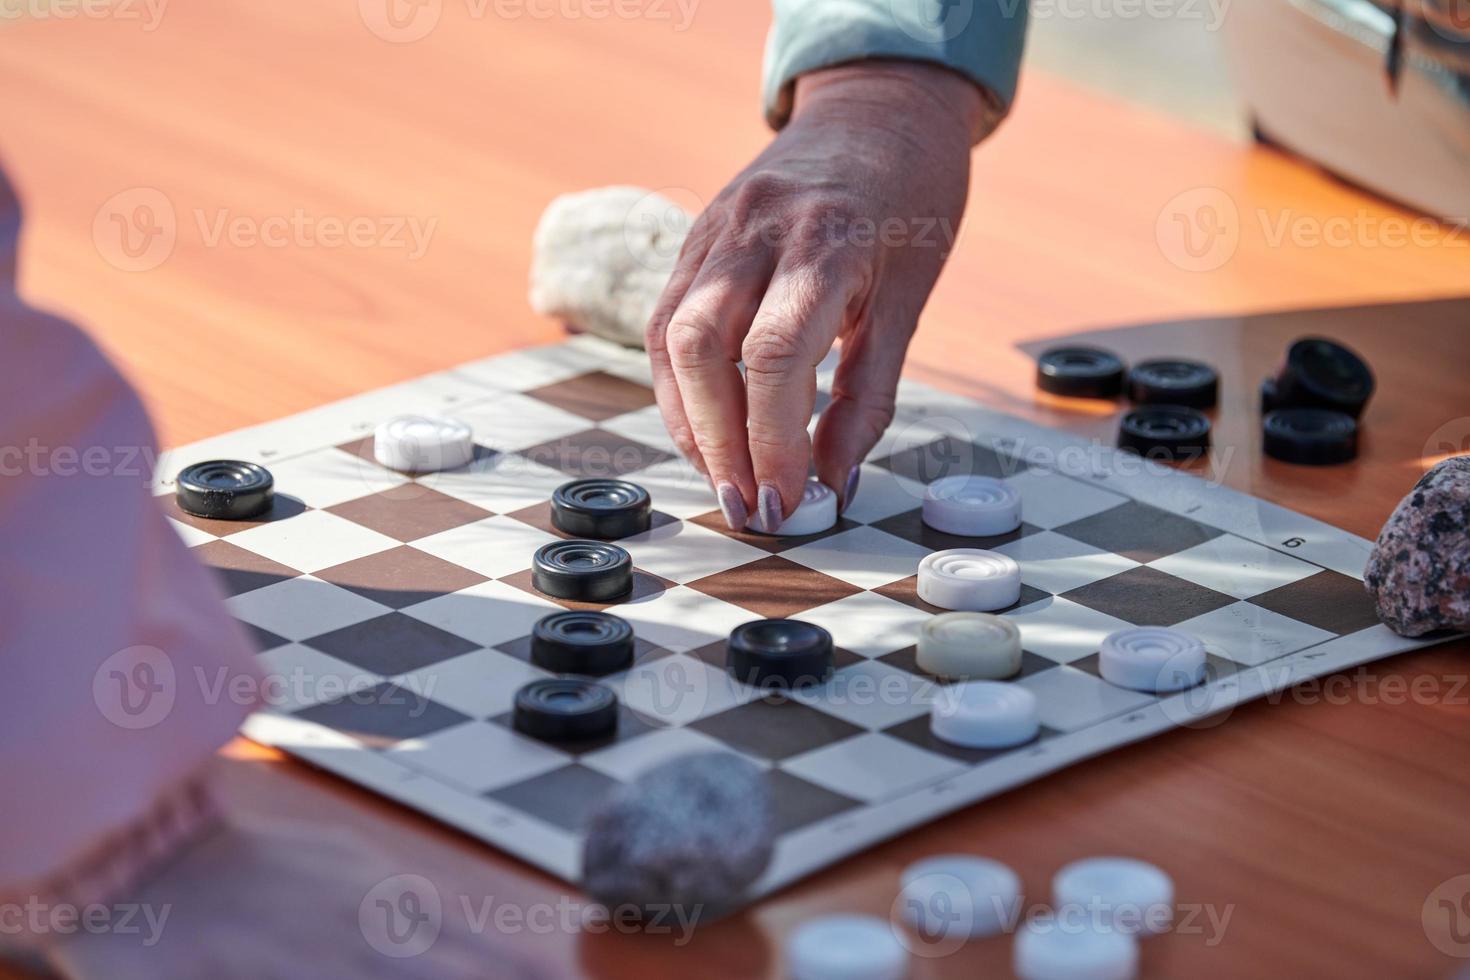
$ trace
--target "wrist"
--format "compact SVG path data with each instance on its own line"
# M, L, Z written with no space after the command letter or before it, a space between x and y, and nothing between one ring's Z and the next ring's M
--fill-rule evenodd
M837 114L845 123L871 121L875 126L906 129L926 142L959 140L966 149L990 134L1001 119L999 101L988 91L958 73L937 64L892 60L867 60L816 70L796 78L791 122L816 121Z

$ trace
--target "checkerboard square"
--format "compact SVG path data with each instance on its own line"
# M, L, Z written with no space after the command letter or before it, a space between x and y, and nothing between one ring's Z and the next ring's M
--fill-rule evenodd
M694 590L751 611L763 618L785 618L857 593L860 589L838 579L779 556L775 555L687 583Z
M524 737L501 726L480 722L472 722L422 737L401 741L387 751L394 761L434 775L469 792L479 794L544 774L569 764L569 756L542 743Z
M1127 497L1048 469L1033 468L1007 481L1022 496L1022 520L1042 528L1052 529L1096 515L1128 502Z
M391 683L384 683L374 687L353 692L335 700L314 705L294 713L295 717L339 731L370 745L385 746L403 739L421 737L468 721L467 716Z
M637 565L674 582L686 583L713 575L763 558L766 553L731 537L705 528L693 523L683 521L663 524L643 533L623 539L619 542L630 554Z
M644 408L601 421L599 427L620 436L653 447L675 456L678 452L677 447L667 430L660 411L655 404Z
M422 486L418 493L413 495L392 492L373 494L326 508L329 512L403 542L409 542L493 516L490 511Z
M536 464L557 470L573 478L625 478L652 465L669 461L671 454L601 429L587 429L520 450L520 455Z
M298 577L302 572L234 545L223 539L215 539L192 550L194 556L215 571L226 595L233 596Z
M237 619L290 640L299 640L309 636L355 624L387 612L388 607L309 576L304 575L227 599L228 608Z
M861 728L825 712L819 711L779 695L769 695L693 722L691 727L730 746L739 752L761 759L780 760L834 743L861 733Z
M1223 534L1195 547L1152 562L1150 567L1243 600L1298 581L1321 571L1317 566L1231 534Z
M176 532L187 547L192 548L217 540L216 535L184 523L169 516L165 522Z
M580 832L592 810L620 783L605 774L581 765L568 765L492 791L485 795L527 815L567 831Z
M1343 635L1370 628L1379 624L1374 602L1367 592L1361 580L1325 569L1316 574L1251 598L1253 604L1326 631Z
M729 528L721 511L715 509L694 516L688 519L693 523L769 554L780 554L813 542L834 536L857 527L855 522L840 517L832 527L813 534L796 536L770 535L748 530L735 531Z
M322 510L306 511L289 520L265 524L231 536L232 543L278 563L307 572L340 564L397 546L398 542L389 537Z
M684 726L755 698L759 692L738 683L721 670L717 670L686 654L675 654L635 666L624 674L607 679L605 683L615 691L625 705L668 726Z
M200 517L186 513L179 507L174 493L156 498L165 513L184 536L187 544L193 544L242 532L265 525L295 518L309 509L304 502L288 494L276 491L269 510L255 518L247 520L219 520Z
M408 478L378 465L375 461L333 447L320 450L272 464L271 469L278 495L288 493L313 508L324 508L365 496L389 491L408 483Z
M917 588L918 580L917 575L912 575L871 591L930 614L940 614L950 611L929 603L918 596ZM1018 600L1009 606L991 612L998 614L1028 606L1049 597L1047 593L1032 587L1022 582Z
M799 618L823 627L833 635L835 644L865 657L877 657L914 643L921 624L930 617L925 612L873 592L864 592L802 612Z
M1246 601L1240 601L1178 624L1177 628L1201 640L1210 650L1241 664L1256 666L1333 639L1337 635Z
M287 643L286 639L260 627L242 621L241 624L245 629L257 653L265 652Z
M478 649L467 653L436 662L397 676L395 682L407 689L452 708L472 718L487 720L512 709L515 694L524 684L553 676L529 664L495 650Z
M770 789L775 811L775 830L778 835L784 835L831 818L861 805L858 801L848 796L814 784L779 769L771 769L764 775Z
M790 692L791 699L818 709L869 730L877 730L918 714L927 714L939 685L927 677L905 671L872 659L859 659L857 663L836 671L826 683Z
M1060 594L1137 567L1138 563L1128 558L1098 549L1055 532L1044 531L1011 543L1000 545L995 550L1016 560L1021 567L1021 576L1024 583L1051 594Z
M785 551L781 556L861 588L873 589L915 573L920 560L929 553L929 549L872 527L861 526Z
M985 446L975 444L953 436L943 436L927 443L901 450L885 458L876 460L875 464L901 476L922 484L927 484L945 476L969 474L998 478L1010 478L1024 471L1027 467L1023 461Z
M858 488L853 500L849 501L842 516L858 523L874 524L886 518L909 511L922 505L925 489L923 484L871 463L865 463L860 467Z
M1116 630L1129 628L1132 624L1061 597L1052 597L1005 614L1021 630L1023 649L1058 663L1067 663L1099 650L1102 639Z
M1089 673L1064 665L1056 669L1039 673L1016 682L1032 691L1038 698L1041 724L1063 732L1074 731L1137 708L1156 700L1153 695L1114 686Z
M927 752L943 756L970 765L977 765L1008 754L1021 747L1017 746L995 749L971 748L946 742L933 735L930 716L926 714L900 723L883 730L886 736L903 741ZM1023 744L1032 745L1058 734L1055 730L1042 726L1035 740Z
M554 440L586 428L587 420L543 401L520 394L507 393L458 412L457 416L472 427L476 443L506 454L550 440Z
M652 388L603 371L595 371L527 391L526 395L593 421L600 421L654 405L655 400Z
M307 639L305 643L342 660L386 676L406 673L468 652L476 647L469 641L398 612L394 612Z
M408 607L404 614L471 641L480 646L495 646L511 638L528 633L536 621L563 608L550 601L500 582L488 581L463 590Z
M413 544L416 549L486 577L497 578L527 568L535 551L558 538L507 516L496 516L441 532L418 540Z
M874 522L872 526L922 548L925 552L965 548L995 550L1003 545L1023 539L1038 532L1040 528L1024 523L1015 530L1005 534L985 537L965 537L941 532L923 523L921 507Z
M318 578L393 608L399 609L465 589L486 581L486 577L407 545L403 545L316 572Z
M283 712L295 712L315 704L331 701L360 691L377 687L385 678L298 643L289 643L259 655L255 661L262 675L260 688L264 700L270 707Z
M664 728L648 732L636 738L620 741L583 755L580 760L582 764L620 780L630 782L651 769L685 755L704 752L729 752L728 747L713 739L689 728Z
M867 733L782 762L782 768L812 783L871 802L894 798L962 771L963 767L955 761L918 748L907 742L876 733Z
M708 481L683 457L676 457L641 470L631 479L648 491L657 509L682 520L689 520L717 509L717 502Z
M1219 530L1136 501L1129 502L1086 518L1055 528L1064 535L1094 546L1145 563L1192 548L1221 534Z
M1140 626L1170 626L1231 604L1235 601L1231 597L1167 574L1149 566L1141 566L1067 592L1063 598Z
M746 609L712 598L687 587L677 585L641 602L617 607L614 612L630 622L638 635L660 646L677 651L686 651L726 637L737 625L760 618Z
M510 513L549 499L556 488L567 481L567 475L549 467L539 465L519 455L507 453L476 461L464 468L432 474L432 489L498 514Z

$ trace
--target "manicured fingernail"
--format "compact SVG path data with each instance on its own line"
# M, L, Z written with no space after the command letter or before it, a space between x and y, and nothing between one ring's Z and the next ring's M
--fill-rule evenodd
M846 478L841 502L843 513L851 505L858 487L860 475L860 466L854 465L850 470Z
M727 523L731 530L739 531L744 530L748 519L747 509L743 499L738 489L728 482L723 482L718 485L717 495L721 511Z
M780 526L782 522L782 507L780 495L774 484L764 483L759 486L758 497L758 510L763 530L768 533L774 533Z

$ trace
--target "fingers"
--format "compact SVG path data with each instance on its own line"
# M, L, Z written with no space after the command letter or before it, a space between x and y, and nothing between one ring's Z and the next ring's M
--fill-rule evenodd
M688 424L725 517L732 529L743 528L749 515L755 512L758 496L746 439L747 392L737 364L741 356L741 340L746 334L769 284L774 259L766 248L726 247L716 244L670 319L666 340L670 363Z
M854 265L834 260L819 264L784 262L773 278L742 346L748 414L748 445L757 488L757 503L763 529L772 530L799 505L807 475L811 446L807 429L815 400L815 368L855 312L855 301L866 293L866 276ZM841 491L842 483L828 484Z
M834 380L832 402L824 409L815 433L814 454L818 479L840 493L839 506L845 511L857 491L858 468L892 421L897 387L912 325L907 329L896 329L897 325L869 323L867 328L854 331L844 342L841 359Z
M701 268L713 242L713 230L707 222L698 221L686 239L674 270L659 299L645 332L645 344L649 357L656 400L667 429L677 448L701 472L708 475L706 466L700 454L684 407L670 359L667 343L668 328L674 314Z

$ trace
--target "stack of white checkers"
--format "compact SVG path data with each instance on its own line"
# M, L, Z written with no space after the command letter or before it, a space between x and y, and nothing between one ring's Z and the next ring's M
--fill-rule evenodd
M1173 921L1174 886L1166 872L1144 861L1115 857L1088 858L1063 867L1052 880L1052 909L1024 916L1021 878L1004 863L978 856L951 853L922 860L904 870L891 922L864 915L832 915L809 920L795 929L785 944L785 975L797 980L900 980L909 975L911 949L929 958L955 953L963 944L1014 931L1013 969L1022 980L1131 980L1139 970L1139 939L1168 931Z

